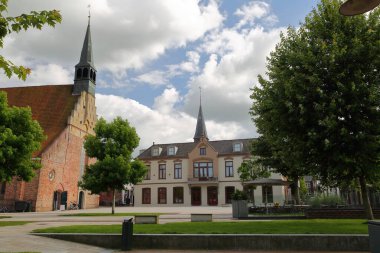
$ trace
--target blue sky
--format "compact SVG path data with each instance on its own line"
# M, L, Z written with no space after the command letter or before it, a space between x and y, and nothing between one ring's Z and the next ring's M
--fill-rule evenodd
M9 80L2 75L0 86L68 84L73 82L74 65L78 62L87 23L88 10L87 6L91 3L91 27L94 58L98 74L96 95L98 116L110 120L118 115L127 118L136 129L141 139L140 148L148 148L152 142L163 143L192 141L194 133L199 102L199 87L202 87L202 105L210 140L256 137L257 133L248 113L251 102L249 98L251 88L257 84L257 74L265 74L265 59L279 41L279 35L288 25L297 26L319 1L315 0L273 0L259 1L237 0L88 0L33 0L9 1L9 15L16 15L33 10L52 9L60 9L64 21L55 28L45 28L41 31L31 30L7 37L2 53L17 64L25 65L32 68L32 74L25 83L13 78Z

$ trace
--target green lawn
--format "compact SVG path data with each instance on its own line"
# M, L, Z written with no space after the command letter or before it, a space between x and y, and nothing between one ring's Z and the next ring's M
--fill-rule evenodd
M234 222L189 222L158 224L134 224L134 233L139 234L368 234L368 226L365 220L349 219L316 219L314 220L291 220L269 221L256 221ZM39 229L32 232L40 233L121 233L121 225L78 225L74 226L55 227L44 229Z
M165 213L114 213L116 214L108 213L78 213L76 214L62 214L59 216L135 216L137 215L142 216L146 215L147 216L159 216Z
M12 226L23 225L31 222L23 221L0 221L0 227L8 226Z

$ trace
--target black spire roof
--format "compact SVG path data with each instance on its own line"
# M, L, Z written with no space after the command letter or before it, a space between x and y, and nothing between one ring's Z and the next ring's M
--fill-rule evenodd
M90 26L90 14L89 19L85 37L84 40L82 49L79 63L75 66L75 70L74 89L73 94L80 94L83 90L95 96L96 74L96 70L94 65L92 47L91 35Z
M197 121L196 129L194 137L194 141L196 142L200 141L200 140L202 137L207 139L208 140L207 132L205 123L202 110L202 105L200 104Z
M95 69L93 59L92 44L91 37L90 24L90 20L89 20L83 45L80 58L80 62L75 66L90 66L94 69Z

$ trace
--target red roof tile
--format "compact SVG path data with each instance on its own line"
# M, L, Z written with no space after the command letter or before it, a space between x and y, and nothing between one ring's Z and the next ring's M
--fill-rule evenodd
M28 106L32 109L33 118L39 122L47 138L41 145L41 149L35 153L35 156L39 156L58 136L67 126L68 119L79 97L79 96L72 96L73 85L48 85L44 86L34 86L24 87L4 88L0 88L0 91L7 91L8 101L10 106L24 107Z

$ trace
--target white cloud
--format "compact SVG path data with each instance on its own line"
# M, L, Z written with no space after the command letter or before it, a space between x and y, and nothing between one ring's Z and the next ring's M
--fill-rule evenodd
M136 101L112 95L108 95L96 94L96 100L97 112L99 116L105 118L108 122L118 116L128 120L131 125L135 127L137 132L141 139L138 149L148 148L153 142L158 143L192 142L195 131L197 115L190 115L186 113L177 111L172 111L168 113L160 107L156 109L152 109L141 104ZM232 138L237 135L239 131L244 131L241 126L232 122L228 125L210 121L206 121L207 128L209 132L209 138L212 140ZM172 90L168 90L161 96L165 97L169 94L176 93Z
M166 73L163 71L159 71L155 70L157 71L153 71L137 76L139 77L134 78L135 81L149 84L153 86L157 86L164 85L168 83L168 79L166 77Z
M242 7L237 9L235 13L236 16L240 17L240 20L236 27L240 28L248 24L249 25L254 25L256 20L259 19L264 19L271 24L272 24L278 21L275 15L271 15L270 12L270 6L268 3L260 1L252 1L247 4L243 5Z
M98 114L109 120L117 116L127 118L136 128L142 140L141 147L149 147L153 141L162 143L191 141L194 134L199 102L199 91L198 87L202 87L202 105L210 140L253 137L257 133L248 113L252 101L249 97L251 87L257 83L257 74L265 74L265 64L266 58L279 40L279 33L283 28L264 29L262 23L272 24L278 20L267 3L255 1L249 2L232 12L239 20L228 27L223 25L224 17L221 13L217 0L202 1L196 0L140 0L98 0L92 2L91 29L95 62L98 72L98 87L122 88L132 90L140 83L149 83L146 92L149 97L149 88L160 86L166 87L161 95L144 104L153 104L152 109L137 101L116 96L97 94L97 102ZM42 31L31 30L8 36L2 54L17 63L33 67L33 74L28 80L28 84L61 84L72 83L72 73L79 57L87 23L87 2L74 0L19 0L10 2L10 15L25 12L34 9L61 9L64 21L54 29L45 27ZM174 52L187 52L185 57L176 55L168 61L156 62L165 54ZM172 88L172 80L177 77L177 84L183 82L181 87ZM9 83L18 80L12 79Z
M163 93L160 96L156 97L154 102L153 109L154 109L161 113L165 114L169 114L173 112L174 106L175 104L179 102L180 98L179 94L175 88L168 88L170 89L165 89Z
M65 69L61 66L56 64L49 64L45 65L38 65L34 67L36 68L31 69L31 73L28 77L27 82L20 80L14 75L7 83L2 85L4 87L20 86L31 85L53 85L66 84L70 84L74 81L72 79L73 73Z
M204 4L196 0L143 0L139 1L131 0L98 0L91 3L92 18L91 19L93 47L95 63L99 71L110 71L119 79L124 78L127 70L132 69L140 69L147 63L164 54L167 49L185 46L189 42L198 40L206 33L221 26L223 17L219 10L216 0L211 0ZM69 0L65 1L55 0L18 0L9 2L9 15L15 15L37 9L60 9L63 17L63 22L54 29L45 27L42 31L31 30L12 35L13 43L6 44L4 48L5 54L12 59L31 57L37 64L55 62L67 68L74 66L79 58L80 49L84 38L87 15L87 2Z

